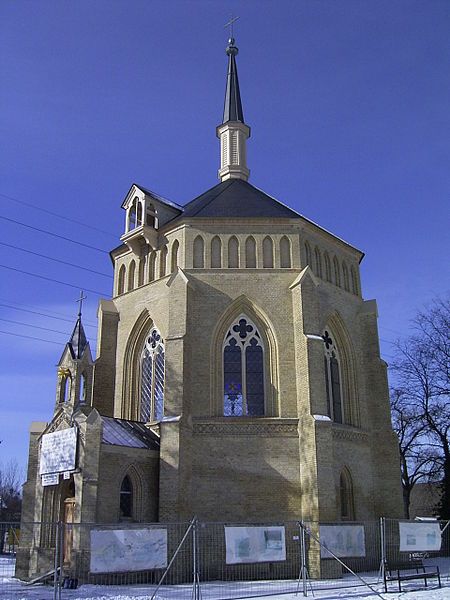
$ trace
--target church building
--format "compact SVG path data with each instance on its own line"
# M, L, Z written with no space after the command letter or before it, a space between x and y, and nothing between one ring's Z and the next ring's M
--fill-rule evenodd
M51 528L40 524L61 521L72 523L181 522L196 516L201 520L240 523L265 523L300 520L333 521L374 520L381 516L402 517L402 500L397 442L391 427L386 365L380 357L375 300L363 300L359 268L363 253L250 183L245 149L251 128L244 121L236 64L237 48L232 37L227 47L228 63L223 121L215 130L220 143L219 183L182 207L137 184L132 184L123 202L124 230L118 246L110 252L114 268L113 297L99 302L97 346L94 359L83 328L81 311L58 365L54 415L50 422L31 424L27 481L24 487L21 544L17 558L17 575L27 578L52 565L55 541ZM66 561L76 540L70 539L63 544Z

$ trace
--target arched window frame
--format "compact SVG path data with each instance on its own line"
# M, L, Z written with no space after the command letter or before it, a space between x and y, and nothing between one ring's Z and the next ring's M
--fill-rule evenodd
M343 261L342 266L343 278L343 282L344 288L348 293L350 290L349 277L349 273L348 268L345 262Z
M165 276L166 275L167 265L167 256L168 252L167 250L167 246L163 246L160 251L159 277L161 278Z
M144 284L145 272L145 256L140 258L139 262L138 275L138 287L142 286Z
M120 488L119 497L119 520L131 520L133 517L134 492L132 479L127 473L122 480Z
M327 329L323 332L324 348L324 366L328 416L334 421L340 423L345 423L344 399L343 390L343 383L341 363L338 350L334 341L334 335L333 338Z
M306 265L309 265L311 268L312 266L311 252L311 248L309 242L306 241L304 246L305 248L305 255Z
M153 251L149 254L148 263L148 280L149 282L153 282L155 280L156 276L156 253L157 252Z
M341 520L346 521L351 521L355 520L354 494L352 478L350 472L346 467L340 472L339 487L339 494L340 516Z
M193 247L193 268L204 268L205 263L205 259L204 242L202 235L197 235L194 240Z
M125 265L121 265L119 269L118 278L118 295L122 295L125 291L126 273L126 269Z
M352 286L352 290L353 294L357 295L359 294L357 273L355 267L352 265L350 269L350 273Z
M240 268L240 255L239 257L240 252L239 241L236 236L231 236L228 241L228 268Z
M256 242L253 236L249 236L246 240L245 245L245 252L246 268L256 268L257 264L257 257Z
M63 367L59 369L60 381L59 403L62 404L67 403L70 399L72 388L72 376L71 371L67 368Z
M334 275L334 280L335 284L337 287L341 287L340 264L339 266L339 262L338 259L335 255L333 259Z
M171 273L173 273L177 270L178 264L179 244L178 240L174 240L174 241L171 248Z
M292 264L291 249L291 244L290 239L286 236L282 236L280 240L280 268L291 268Z
M274 268L274 247L272 238L270 236L266 236L263 240L263 268Z
M319 278L323 278L322 265L322 259L320 250L316 245L315 250L315 256L316 274Z
M327 282L331 282L332 281L331 270L331 265L330 258L328 252L325 251L324 254L325 274L325 278Z
M87 377L85 372L82 372L80 377L79 390L79 404L82 405L86 404L87 386Z
M129 265L127 291L131 291L134 290L135 286L135 275L136 265L134 260L132 260Z
M140 420L144 422L160 421L164 415L165 361L165 350L164 341L159 331L156 327L152 327L145 339L141 355L140 365L139 416Z
M211 243L211 268L222 268L222 242L219 236L216 235L212 238Z
M266 362L264 342L256 325L247 315L241 314L238 318L234 319L224 338L222 349L223 381L222 386L224 403L223 408L224 416L238 417L245 416L265 416L267 412L266 401ZM262 396L252 409L249 402L250 387L249 381L251 372L248 362L248 352L249 348L261 348L261 354L259 359L261 368L259 384L262 388ZM240 349L240 381L232 384L226 381L226 353L229 348Z

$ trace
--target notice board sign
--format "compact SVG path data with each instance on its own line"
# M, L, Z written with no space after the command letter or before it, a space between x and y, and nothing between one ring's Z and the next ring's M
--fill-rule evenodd
M73 427L42 435L42 439L40 461L40 475L52 473L59 473L76 470L77 429Z

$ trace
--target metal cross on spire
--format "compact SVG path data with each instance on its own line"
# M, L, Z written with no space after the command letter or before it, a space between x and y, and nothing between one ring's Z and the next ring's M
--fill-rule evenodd
M87 296L85 296L83 291L81 289L79 298L76 302L80 304L79 308L78 317L81 317L82 313L82 306L83 300L87 298Z
M230 21L225 24L224 27L230 27L230 38L233 39L234 37L234 23L241 17L236 16L236 17L231 16L231 17Z

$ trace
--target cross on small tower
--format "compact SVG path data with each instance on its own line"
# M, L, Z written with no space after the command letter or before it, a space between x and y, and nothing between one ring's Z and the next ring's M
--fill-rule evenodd
M79 308L78 317L81 317L82 313L82 306L83 300L87 298L87 296L85 296L83 291L81 289L79 298L76 302L80 304Z
M230 39L233 39L234 28L233 27L234 23L241 17L236 16L236 17L231 16L231 17L230 21L225 24L224 27L230 27Z

